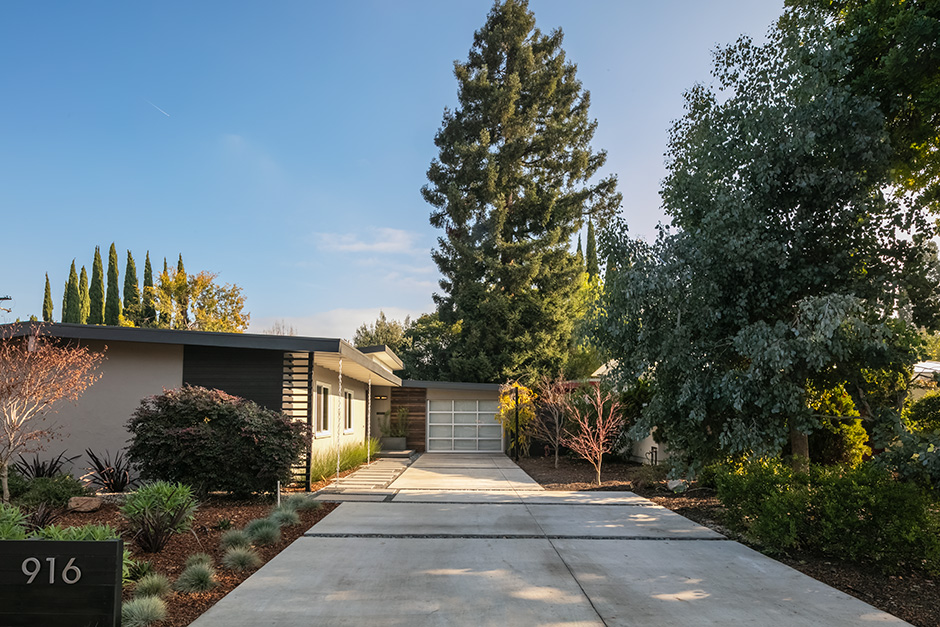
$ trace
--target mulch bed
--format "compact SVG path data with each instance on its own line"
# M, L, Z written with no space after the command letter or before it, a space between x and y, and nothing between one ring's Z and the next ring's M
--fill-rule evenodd
M761 550L725 528L721 524L723 507L712 491L694 486L682 494L673 494L648 466L605 460L602 470L602 485L595 484L595 472L592 466L583 460L564 457L559 460L559 469L554 469L554 458L523 458L517 463L534 479L548 490L620 490L633 492L699 523L723 533L756 549ZM820 581L919 627L940 627L940 581L919 571L910 570L891 575L883 574L873 567L842 562L828 557L796 553L786 556L773 555L775 559Z
M274 496L258 497L248 500L239 500L218 496L211 496L201 502L197 510L191 533L175 534L160 553L148 554L141 552L131 539L117 505L107 504L94 513L66 513L55 522L61 526L76 526L88 524L108 524L122 532L125 538L125 546L132 552L134 559L149 561L157 572L164 574L172 581L181 573L187 557L196 553L207 553L214 558L218 584L212 591L203 593L189 593L171 592L165 599L167 606L167 619L158 623L160 627L186 627L257 570L239 571L228 570L221 565L223 553L219 548L219 540L224 531L221 527L228 521L232 528L240 528L253 519L267 517L275 503ZM334 503L323 503L321 509L298 512L301 520L300 524L281 527L281 542L257 548L265 564L339 505ZM125 600L133 596L133 586L127 586L124 591ZM330 482L322 482L313 486L314 490L324 487Z

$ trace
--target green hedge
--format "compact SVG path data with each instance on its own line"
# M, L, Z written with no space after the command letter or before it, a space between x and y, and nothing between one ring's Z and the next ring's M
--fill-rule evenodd
M897 481L883 468L871 463L863 463L855 468L812 466L808 474L798 474L777 460L746 463L740 466L723 466L711 470L720 500L726 508L726 523L772 552L782 553L791 550L803 550L857 562L872 562L889 571L906 563L933 572L940 571L940 524L929 495L915 484Z

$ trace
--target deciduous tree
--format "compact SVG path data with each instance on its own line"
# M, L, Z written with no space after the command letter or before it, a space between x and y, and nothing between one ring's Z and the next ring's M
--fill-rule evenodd
M612 389L598 385L591 385L566 396L565 405L568 425L562 438L561 443L592 464L595 469L597 485L601 485L601 475L603 455L611 452L619 437L624 422L619 397Z
M597 123L589 118L590 97L576 77L576 66L565 58L560 30L542 34L525 0L505 0L494 5L483 28L476 32L467 62L455 62L459 104L455 111L445 110L443 123L434 140L440 152L428 170L429 183L421 189L424 199L433 206L430 223L443 231L433 257L442 274L442 294L434 295L442 323L462 325L447 367L458 379L469 381L498 381L538 372L560 370L567 358L573 323L574 301L580 267L568 246L587 215L603 221L621 204L614 176L593 181L606 159L604 151L595 152L590 145Z
M537 439L543 441L553 448L554 455L554 467L558 469L559 459L559 450L565 440L568 418L567 411L568 397L572 390L572 385L561 373L554 378L544 375L539 378L536 390L537 398L534 421L532 427L533 436Z
M204 271L189 275L169 270L160 275L158 284L155 289L154 305L159 315L159 326L166 328L221 332L244 332L249 325L250 314L244 311L244 298L241 293L241 288L233 284L218 284L214 281L218 275Z
M49 415L54 412L60 401L76 399L100 377L96 369L103 356L82 346L64 346L42 336L40 326L29 326L29 334L17 336L17 327L7 327L0 335L0 437L0 478L3 502L9 502L8 468L15 455L39 450L56 432L56 426L47 422Z

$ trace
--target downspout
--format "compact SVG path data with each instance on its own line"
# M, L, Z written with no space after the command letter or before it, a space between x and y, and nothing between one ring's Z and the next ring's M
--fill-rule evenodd
M372 396L371 391L371 375L370 373L368 383L367 406L366 424L367 446L367 463L371 462L371 400Z

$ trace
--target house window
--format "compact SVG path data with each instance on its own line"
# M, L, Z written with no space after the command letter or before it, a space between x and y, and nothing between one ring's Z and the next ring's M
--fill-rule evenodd
M344 430L347 432L352 432L354 427L353 426L353 392L350 390L344 390Z
M316 389L317 415L316 429L318 433L328 433L330 428L329 413L329 406L330 388L328 385L317 383Z

